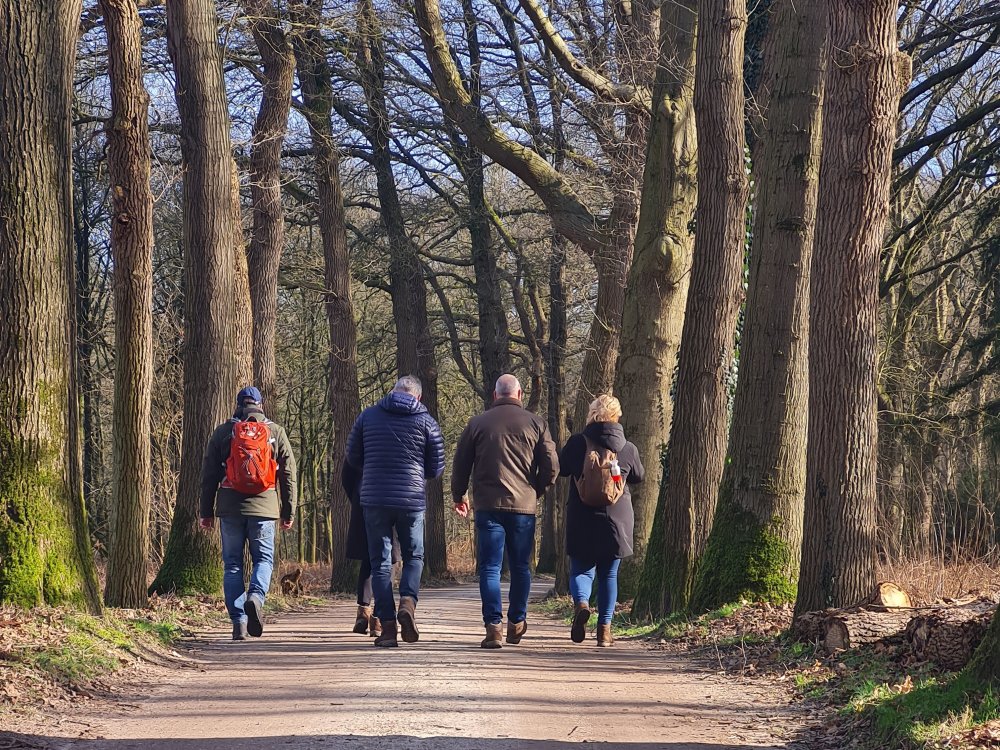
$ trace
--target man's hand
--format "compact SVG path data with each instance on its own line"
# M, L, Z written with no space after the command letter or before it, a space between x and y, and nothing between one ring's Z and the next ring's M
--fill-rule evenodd
M286 531L291 529L293 525L294 520L286 520L282 519L280 523L281 529Z
M456 514L463 518L468 518L470 508L467 500L464 499L459 502L454 503L454 510Z
M215 523L215 517L208 517L206 518L201 518L199 524L201 529L208 530L214 529Z

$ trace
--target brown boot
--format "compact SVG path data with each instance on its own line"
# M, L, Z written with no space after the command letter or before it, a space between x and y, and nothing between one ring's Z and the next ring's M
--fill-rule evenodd
M597 629L597 645L600 647L609 647L613 646L614 642L610 624L598 624Z
M402 636L403 641L407 643L416 643L419 639L419 631L416 626L415 621L415 615L416 601L411 597L401 597L398 610L397 617Z
M486 624L486 636L481 643L481 647L487 649L498 649L502 647L502 629L500 624Z
M363 635L367 633L370 625L371 613L371 608L359 604L357 611L356 622L353 628L353 632L359 634Z
M382 632L382 626L378 617L372 616L369 622L369 633L370 637L378 637Z
M586 634L586 626L591 616L591 612L588 601L576 602L574 616L571 629L571 640L576 643L581 643L585 640Z
M382 624L381 632L373 642L376 647L398 647L397 634L397 624L395 620L385 620Z
M509 644L515 645L519 643L527 631L527 625L526 620L516 623L508 622L506 641Z

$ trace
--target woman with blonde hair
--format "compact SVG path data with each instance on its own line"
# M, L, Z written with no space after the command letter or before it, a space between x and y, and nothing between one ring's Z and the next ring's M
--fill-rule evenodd
M590 405L585 430L569 438L560 455L560 475L571 477L566 524L567 553L570 558L570 588L576 605L570 637L576 643L583 642L591 612L589 603L595 579L598 585L598 613L597 644L602 647L613 645L611 622L617 600L617 575L621 560L633 554L634 517L629 486L640 483L644 477L644 468L635 445L625 439L624 431L619 422L622 412L619 400L609 395L599 395Z

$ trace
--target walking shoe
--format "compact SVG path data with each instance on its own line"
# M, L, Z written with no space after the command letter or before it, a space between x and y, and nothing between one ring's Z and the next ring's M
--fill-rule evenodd
M382 626L378 617L372 616L369 622L369 637L376 637L382 634Z
M248 618L247 627L247 631L250 636L259 637L262 635L263 627L263 597L256 593L248 595L245 601L244 608Z
M501 626L498 622L497 624L486 624L486 636L481 643L481 647L485 649L498 649L502 647L502 630Z
M416 643L419 639L419 632L415 623L415 615L416 601L411 597L401 597L397 614L397 618L403 641L407 643Z
M575 612L571 629L571 640L576 643L581 643L585 640L586 634L586 627L591 615L588 602L585 601L581 602L577 602L575 606Z
M508 622L506 641L509 644L515 645L519 643L527 631L527 622L525 620L518 623Z
M397 634L397 624L395 620L385 620L382 624L382 628L380 633L373 642L376 647L398 647Z
M353 632L359 634L365 635L369 629L371 617L371 608L362 605L358 605L356 618L356 622L353 628Z
M247 623L243 621L233 623L233 629L232 640L237 641L244 641L247 637Z
M598 624L597 629L597 645L600 647L609 647L613 646L614 642L610 624Z

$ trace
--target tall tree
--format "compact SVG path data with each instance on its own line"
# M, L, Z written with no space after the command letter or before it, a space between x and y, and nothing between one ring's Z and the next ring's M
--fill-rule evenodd
M757 94L764 125L755 153L755 199L746 314L741 338L740 359L728 455L710 538L698 572L693 604L696 611L745 598L778 602L794 601L801 552L808 416L808 343L809 283L819 175L826 16L824 4L815 0L776 0L771 6L764 56L764 81Z
M633 262L630 270L623 312L622 341L613 390L622 403L622 422L629 438L637 447L648 471L645 481L631 489L635 517L634 556L623 564L619 582L624 594L636 594L642 579L649 543L662 547L660 539L652 540L665 450L673 413L672 384L683 324L690 277L693 240L690 229L695 213L697 145L694 110L696 0L664 4L660 10L660 43L653 97L655 107L649 133Z
M175 95L181 122L181 148L184 171L183 204L184 306L183 448L177 498L164 562L151 588L156 591L205 592L218 590L221 580L218 537L200 532L197 526L202 454L214 427L228 415L240 376L234 308L238 307L237 252L242 253L241 234L234 208L238 205L230 138L230 121L218 41L215 4L209 0L193 0L166 4L168 51L176 73Z
M281 186L281 153L288 122L295 65L291 46L281 26L279 13L273 0L242 0L262 63L260 74L263 86L261 101L253 129L249 164L252 211L252 231L247 255L250 297L253 314L253 378L261 391L270 414L278 405L275 341L277 317L278 274L285 237L285 226Z
M746 4L738 0L702 0L698 5L694 108L700 145L695 245L677 380L676 403L667 459L669 474L664 486L663 612L685 611L689 606L695 566L706 545L726 456L729 387L738 315L743 296L742 279L748 186L745 148L743 70L744 37L747 23Z
M0 490L0 601L28 607L38 604L70 602L100 609L100 597L90 549L83 499L80 433L73 347L75 343L75 279L71 184L71 117L77 26L81 11L80 0L27 0L5 5L0 14L0 56L5 61L0 72L0 216L0 357L0 453L3 457Z
M381 222L388 240L390 260L390 289L396 332L396 359L398 375L417 374L423 385L423 403L434 417L438 418L438 370L427 306L427 289L417 248L407 230L393 172L390 145L390 120L386 101L385 80L386 63L380 26L371 0L360 0L358 4L358 63L368 114L365 124L365 135L372 147L372 162L375 170ZM427 482L426 562L430 575L447 574L447 548L445 536L445 505L443 483L441 478Z
M829 58L814 258L810 284L809 421L804 543L795 612L851 605L870 592L874 581L876 486L876 367L879 260L886 224L899 95L909 79L908 58L897 51L896 3L892 0L859 3L848 0L832 0L829 4Z
M322 0L307 0L294 3L292 14L299 31L293 38L300 87L312 145L318 219L324 254L324 292L330 344L328 375L328 399L331 415L330 443L327 454L334 470L327 472L332 534L331 590L348 590L353 589L355 568L346 560L345 553L349 514L349 501L337 480L340 464L345 454L347 437L360 408L357 366L357 334L350 288L351 275L346 235L343 194L340 175L340 155L334 140L331 118L333 103L331 72L321 28L322 16Z
M112 204L111 245L114 262L115 351L116 355L113 424L112 514L105 601L110 606L136 608L146 605L150 507L152 494L150 424L152 377L152 289L153 199L150 184L150 151L148 121L149 97L143 82L141 22L135 0L100 0L108 42L109 77L111 84L111 118L107 127L109 172Z

